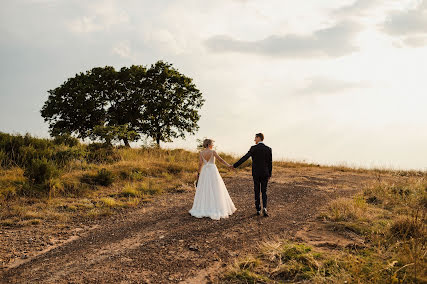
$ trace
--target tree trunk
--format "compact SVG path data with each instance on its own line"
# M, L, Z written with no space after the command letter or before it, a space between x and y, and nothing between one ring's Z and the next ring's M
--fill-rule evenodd
M110 139L106 139L105 144L106 146L111 147L112 147L112 144Z
M160 134L157 134L156 138L156 142L159 148L160 148Z
M126 147L130 147L130 146L129 142L127 138L123 138L123 141Z

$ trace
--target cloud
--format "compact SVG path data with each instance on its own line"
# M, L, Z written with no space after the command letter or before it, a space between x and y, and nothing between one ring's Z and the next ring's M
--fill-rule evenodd
M352 4L344 6L333 11L334 16L342 16L346 17L351 16L363 16L367 13L374 7L382 1L376 0L357 0L352 3Z
M100 1L92 3L86 7L87 12L85 13L88 15L81 16L72 20L68 22L68 26L69 30L75 33L90 33L100 31L107 31L111 29L111 27L130 22L129 21L129 15L124 11L120 9L117 6L114 1Z
M82 17L74 20L69 23L69 26L70 30L76 33L89 33L102 30L102 25L96 24L95 21L95 17L92 17L84 16Z
M346 91L354 89L361 88L365 87L369 85L367 82L357 82L343 81L331 78L320 76L315 76L317 77L312 77L308 79L308 85L298 90L296 94L305 95L329 95L346 92Z
M124 42L120 42L115 46L113 47L112 51L113 53L118 55L121 57L126 58L130 58L131 56L131 50L129 41L122 41Z
M407 46L414 47L421 47L427 45L427 36L409 36L404 39L404 41Z
M388 16L386 20L383 24L383 31L392 36L399 38L402 42L408 46L412 47L416 47L423 46L427 44L427 0L424 0L419 3L419 5L410 9L405 10L401 11L394 11Z
M331 27L318 30L309 35L288 34L286 35L272 35L262 40L250 41L239 40L225 35L220 35L209 38L205 43L209 50L220 53L225 52L249 53L277 57L337 57L346 55L359 50L352 42L355 37L362 28L357 24L352 22L341 22Z
M412 9L407 10L403 11L395 11L389 15L387 19L384 24L384 29L388 34L395 35L413 34L420 33L427 33L427 1L422 1L418 6Z

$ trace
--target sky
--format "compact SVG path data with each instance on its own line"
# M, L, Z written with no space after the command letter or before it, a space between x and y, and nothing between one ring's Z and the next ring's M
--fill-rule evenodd
M27 133L40 137L48 137L48 126L40 115L40 110L48 96L47 91L58 86L68 78L97 66L111 66L150 65L158 60L168 61L182 73L192 78L206 100L202 109L198 134L163 145L196 150L196 139L206 137L214 139L217 151L242 155L253 145L254 133L264 132L266 144L273 148L273 158L339 165L427 170L427 1L401 0L331 0L327 1L255 0L166 0L160 1L132 0L2 0L0 15L0 132Z

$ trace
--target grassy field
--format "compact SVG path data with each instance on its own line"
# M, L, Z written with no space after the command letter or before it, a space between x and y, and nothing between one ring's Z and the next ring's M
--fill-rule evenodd
M40 139L29 136L11 135L0 132L0 229L39 226L46 224L66 224L74 220L103 217L153 200L153 196L164 193L193 190L198 161L197 153L180 149L169 150L152 147L130 148L111 148L99 144L85 145L69 137L58 139ZM356 169L343 166L325 166L289 161L274 161L274 168L300 168L315 167L330 168L335 171L366 172L373 173L377 178L376 183L365 187L354 198L340 198L327 205L317 218L333 233L352 232L364 240L364 246L329 250L293 240L281 240L261 244L257 254L243 256L221 277L221 282L236 283L277 283L308 280L315 283L341 283L345 281L356 283L427 283L426 249L427 173L420 171L396 171L384 169ZM218 164L222 176L232 176L236 173ZM238 158L220 152L222 157L230 163ZM249 172L251 163L247 161L239 171ZM395 176L393 182L381 178L385 174Z
M122 208L133 207L142 202L149 202L152 196L165 192L190 190L194 187L195 173L198 166L197 153L180 149L168 150L154 147L128 148L116 148L106 147L100 144L85 145L73 138L41 139L33 137L0 133L0 226L16 226L39 225L46 221L56 221L65 222L74 217L94 217L111 214ZM305 167L321 167L316 164L309 164L292 161L274 161L274 167L290 168ZM355 169L342 166L332 166L333 170L346 171L368 171L365 169ZM395 175L422 175L422 172L395 171ZM231 171L219 163L219 169L222 175L234 175ZM239 158L223 153L219 154L230 163ZM250 159L239 170L250 171ZM376 169L372 170L380 176L389 170Z
M220 281L228 283L281 283L307 280L311 283L427 283L426 249L427 241L426 219L427 207L427 175L423 173L409 173L395 172L399 177L407 176L398 182L385 182L380 179L374 184L366 187L357 195L352 198L340 198L329 203L317 218L325 224L332 234L341 234L345 232L356 233L363 241L363 245L343 248L326 249L295 241L281 240L260 244L257 254L244 256L228 269Z
M60 141L0 133L0 156L1 160L0 177L0 226L9 227L40 225L44 222L60 222L65 223L72 218L90 218L113 214L117 210L136 206L142 202L149 202L152 196L166 192L179 192L194 189L195 174L198 167L197 151L192 152L179 149L169 150L147 147L137 149L127 148L108 148L98 144L90 145L81 144L76 141ZM230 174L230 170L218 164L221 174ZM224 154L220 155L231 163L235 157ZM245 168L251 165L247 162Z
M180 149L168 150L154 147L126 148L106 147L100 144L85 145L70 137L51 139L41 139L33 137L0 133L0 226L16 227L31 225L39 225L46 221L66 223L72 217L96 217L111 214L120 209L137 206L140 202L148 202L153 195L174 191L184 191L194 188L195 173L198 166L198 153ZM274 167L317 167L321 165L286 161L274 161ZM231 171L222 165L217 164L222 175L234 175ZM230 163L238 158L224 153L219 154ZM239 170L250 170L250 159ZM338 167L341 171L354 170L346 167Z

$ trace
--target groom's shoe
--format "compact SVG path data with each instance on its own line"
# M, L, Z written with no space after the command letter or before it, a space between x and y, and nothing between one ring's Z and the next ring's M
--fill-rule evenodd
M264 217L268 217L269 215L266 208L263 208L263 215Z
M257 211L256 215L257 213L258 217L261 213L261 211Z

